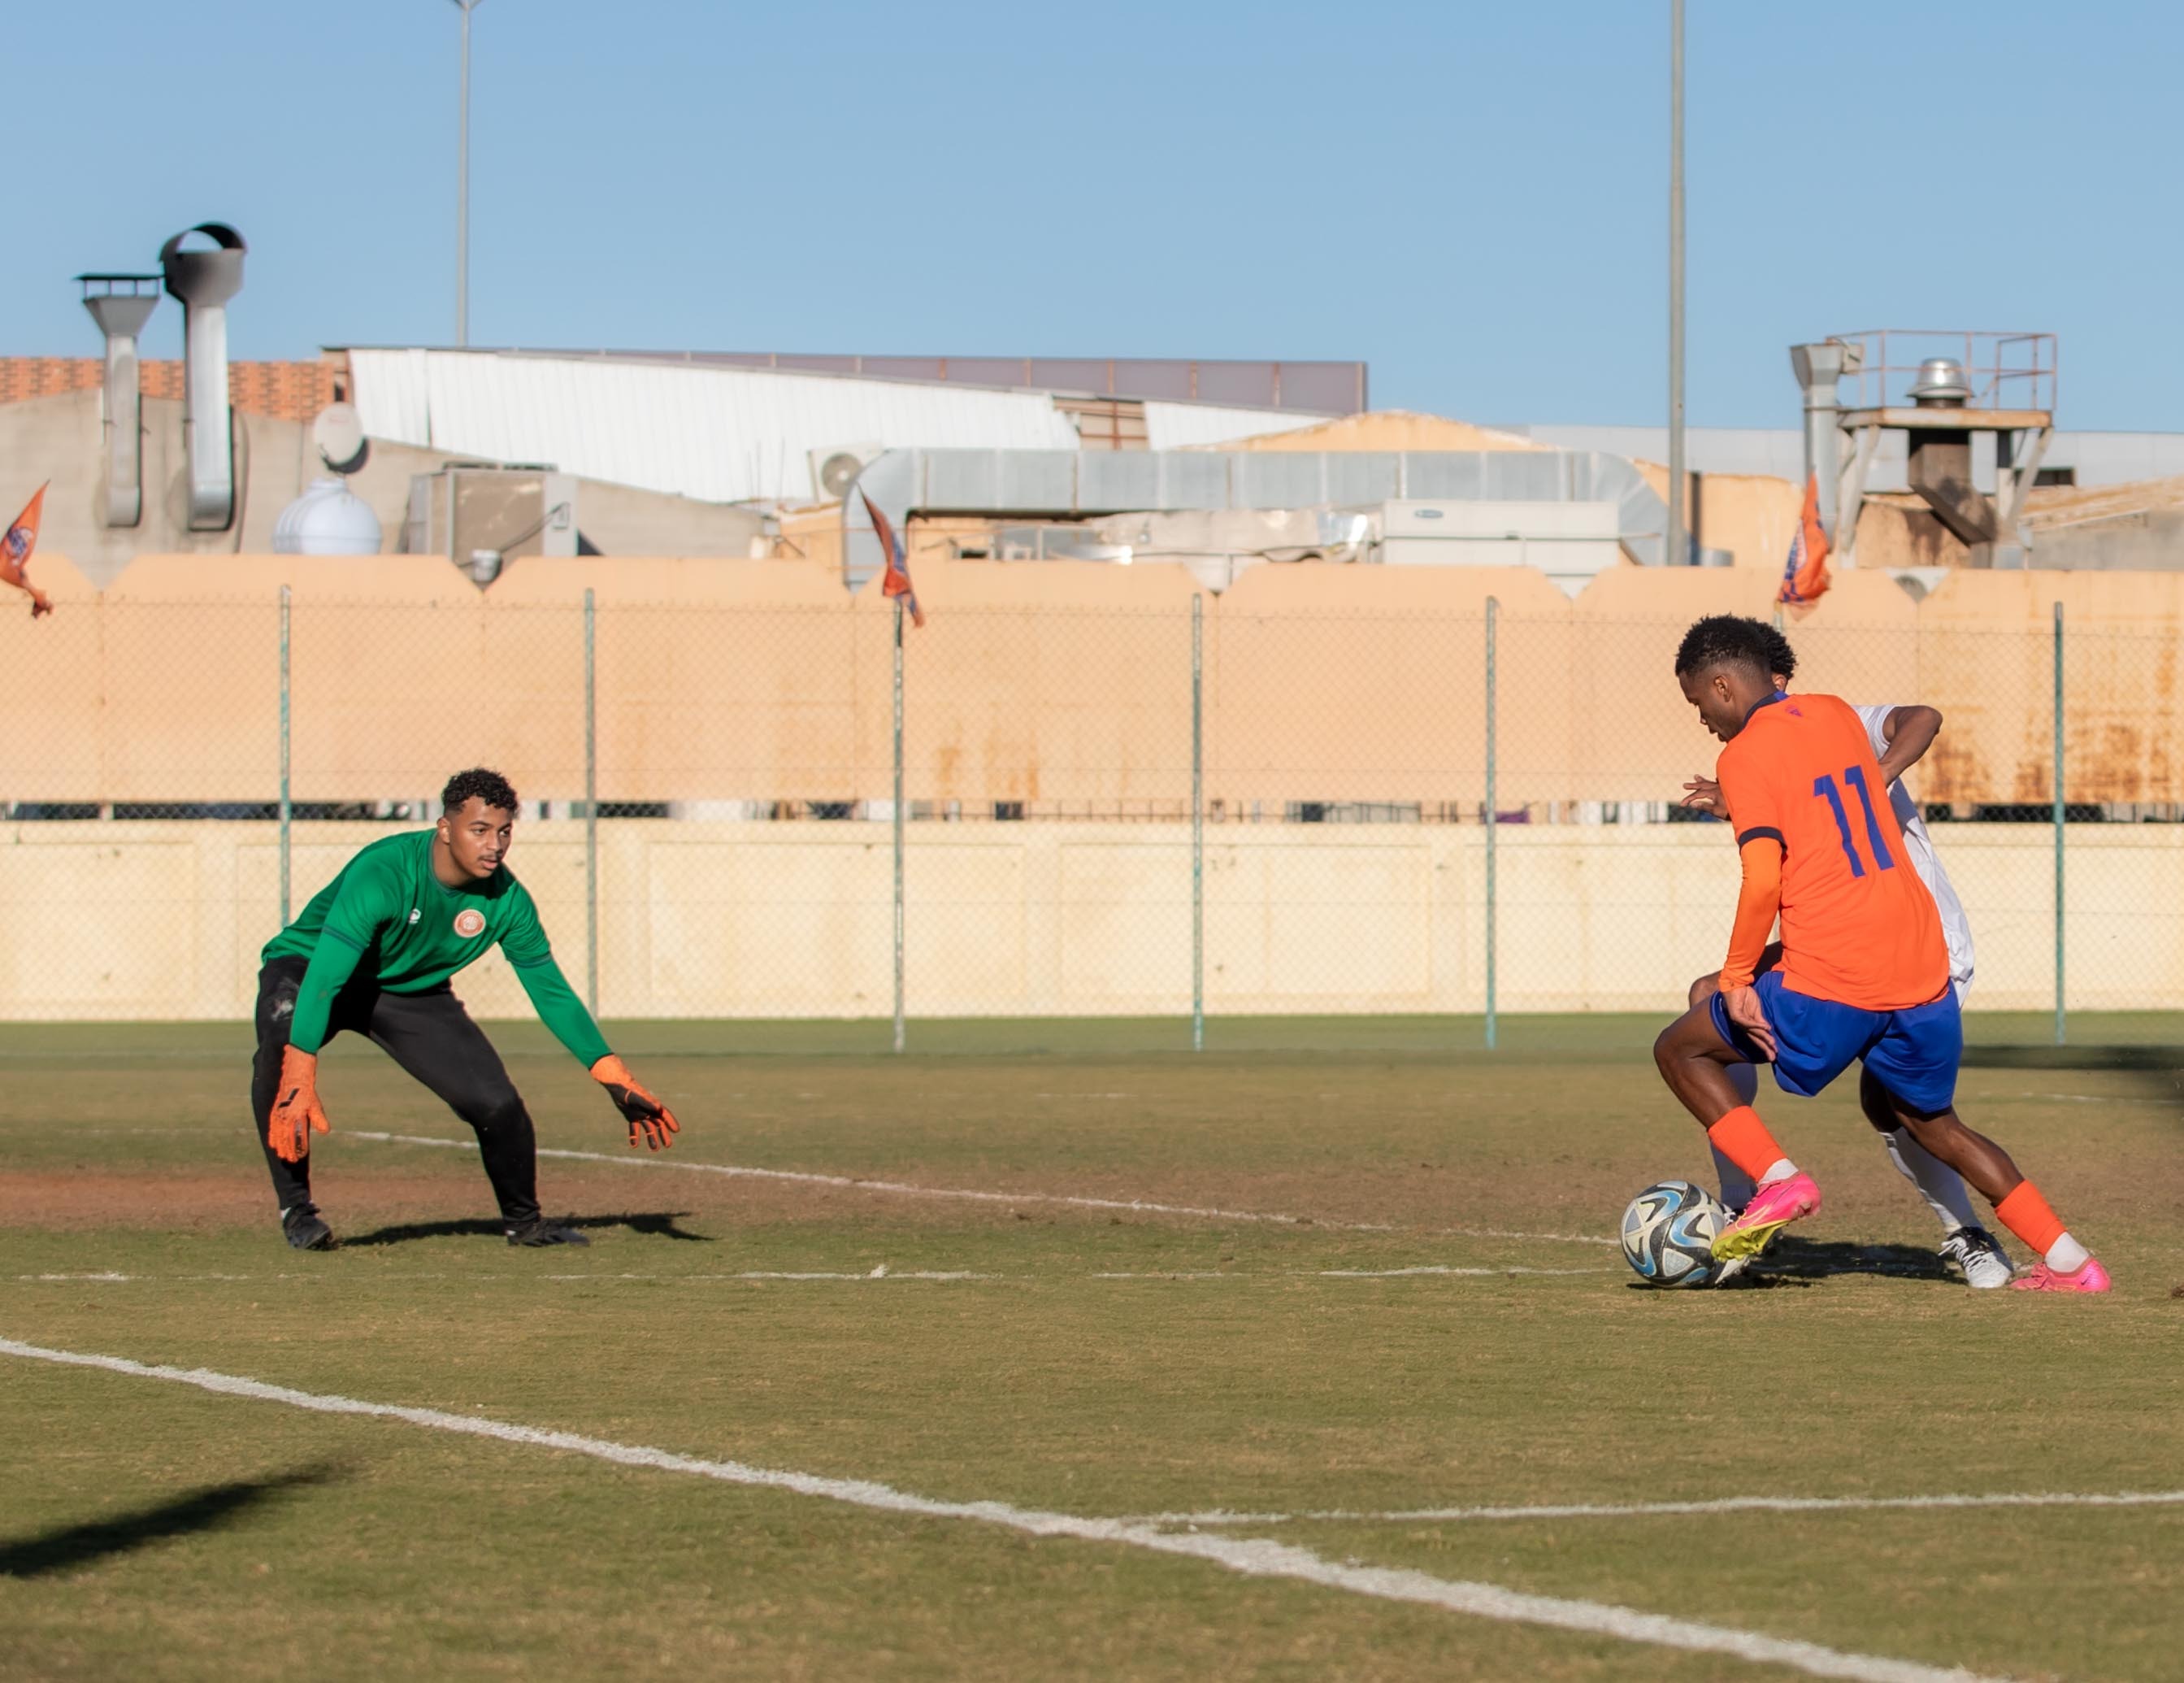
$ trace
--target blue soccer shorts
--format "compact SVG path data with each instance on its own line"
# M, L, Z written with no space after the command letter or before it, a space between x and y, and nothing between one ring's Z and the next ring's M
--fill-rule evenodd
M1758 976L1753 985L1779 1047L1773 1067L1779 1087L1798 1096L1815 1097L1855 1061L1862 1060L1891 1095L1915 1113L1931 1115L1951 1107L1963 1049L1961 1007L1953 987L1930 1004L1905 1009L1875 1011L1819 998L1788 988L1778 970ZM1713 1024L1726 1043L1754 1064L1768 1061L1758 1046L1729 1019L1724 998L1718 992L1710 1004Z

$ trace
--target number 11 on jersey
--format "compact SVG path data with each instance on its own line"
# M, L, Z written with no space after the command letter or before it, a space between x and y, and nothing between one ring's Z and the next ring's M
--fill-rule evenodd
M1879 823L1863 766L1853 765L1844 771L1843 780L1855 789L1862 808L1869 847L1878 869L1886 871L1896 865ZM1867 873L1855 845L1847 809L1834 776L1823 775L1814 780L1814 795L1828 802L1836 825L1841 842L1853 877L1863 878Z

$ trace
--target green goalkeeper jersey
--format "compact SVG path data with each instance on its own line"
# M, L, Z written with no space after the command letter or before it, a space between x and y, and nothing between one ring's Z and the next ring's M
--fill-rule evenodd
M290 1045L315 1054L327 1037L329 1016L336 995L360 970L382 989L398 993L419 993L440 987L497 943L502 948L543 1022L588 1068L610 1052L594 1021L558 969L531 896L504 864L485 881L452 890L441 882L432 867L433 830L390 836L368 845L262 950L264 961L300 958L309 964L288 1034Z

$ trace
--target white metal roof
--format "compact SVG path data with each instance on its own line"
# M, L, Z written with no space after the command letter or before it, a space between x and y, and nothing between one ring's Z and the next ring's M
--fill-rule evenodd
M1230 443L1251 437L1324 424L1332 417L1323 414L1301 414L1295 411L1225 407L1212 405L1146 400L1144 405L1149 449L1157 451Z
M366 436L493 461L547 463L582 477L711 501L811 498L809 453L851 446L1077 450L1078 433L1047 394L716 366L460 350L358 349L348 351L356 403Z

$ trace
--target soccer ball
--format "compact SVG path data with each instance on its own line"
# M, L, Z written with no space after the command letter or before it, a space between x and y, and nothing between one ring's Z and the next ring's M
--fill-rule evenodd
M1719 1270L1711 1251L1712 1242L1730 1217L1725 1207L1700 1187L1687 1182L1670 1179L1649 1187L1637 1195L1626 1210L1622 1224L1622 1249L1628 1261L1644 1283L1660 1287L1699 1287L1712 1283Z

